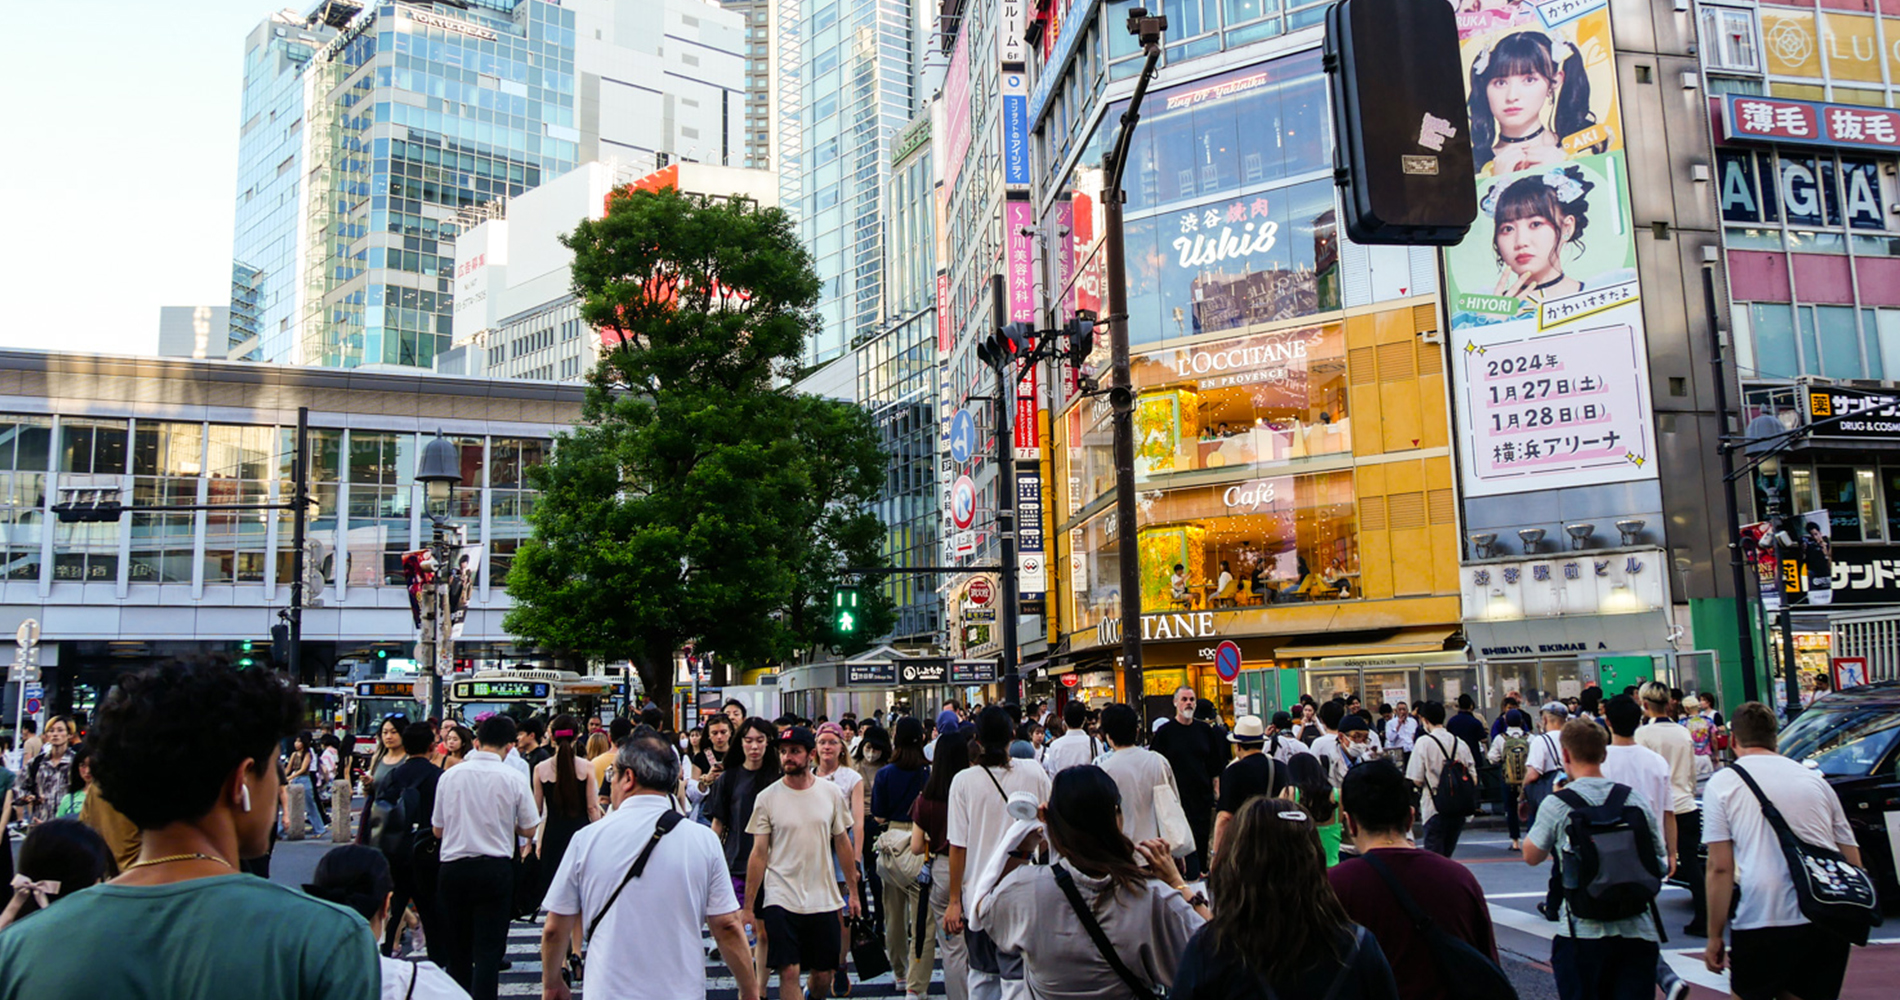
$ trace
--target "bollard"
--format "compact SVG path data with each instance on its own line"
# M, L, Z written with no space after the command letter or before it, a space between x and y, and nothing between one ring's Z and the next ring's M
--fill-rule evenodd
M283 820L285 832L283 839L293 841L305 840L307 815L306 794L306 785L299 781L290 783L285 789L285 803Z
M353 821L351 787L349 781L340 779L331 784L331 812L332 822L330 827L332 843L344 844L353 842Z

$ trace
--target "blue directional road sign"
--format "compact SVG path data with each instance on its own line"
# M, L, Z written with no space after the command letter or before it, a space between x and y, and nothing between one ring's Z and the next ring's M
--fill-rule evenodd
M976 431L973 418L968 410L959 410L952 419L950 434L950 450L952 461L962 463L969 461L974 452L976 444Z

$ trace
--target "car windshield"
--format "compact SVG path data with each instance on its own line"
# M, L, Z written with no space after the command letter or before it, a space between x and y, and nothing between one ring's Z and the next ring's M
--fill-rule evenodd
M1844 707L1839 709L1806 711L1780 734L1779 751L1792 759L1811 764L1829 776L1861 777L1870 774L1900 738L1900 711L1892 708Z

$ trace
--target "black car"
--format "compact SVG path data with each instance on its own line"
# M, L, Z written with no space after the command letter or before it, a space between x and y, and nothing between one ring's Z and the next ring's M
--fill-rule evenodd
M1889 905L1900 899L1900 877L1896 868L1895 848L1900 844L1900 681L1885 681L1828 694L1816 700L1780 733L1779 752L1820 771L1838 793L1860 849L1864 865L1882 887L1883 897Z

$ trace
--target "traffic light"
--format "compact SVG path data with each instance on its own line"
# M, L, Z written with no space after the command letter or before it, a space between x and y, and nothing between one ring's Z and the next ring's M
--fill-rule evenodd
M834 630L840 635L854 635L857 631L859 620L859 588L855 585L841 585L834 587L832 594L832 615Z
M1081 365L1094 350L1094 332L1097 320L1094 312L1087 310L1077 310L1064 328L1062 348L1063 353L1071 365Z
M290 630L287 624L280 623L272 626L271 631L271 656L274 663L287 666L290 661Z
M1000 370L1006 365L1033 352L1036 332L1033 324L1025 322L1013 322L1005 325L978 344L979 359L988 367Z
M1362 245L1454 245L1463 240L1478 211L1470 130L1453 5L1412 0L1342 0L1327 10L1324 65L1332 81L1332 112L1338 145L1335 157L1335 181L1342 189L1343 218L1349 238Z
M386 648L378 647L375 651L375 657L379 660L387 660L389 656L389 650Z

